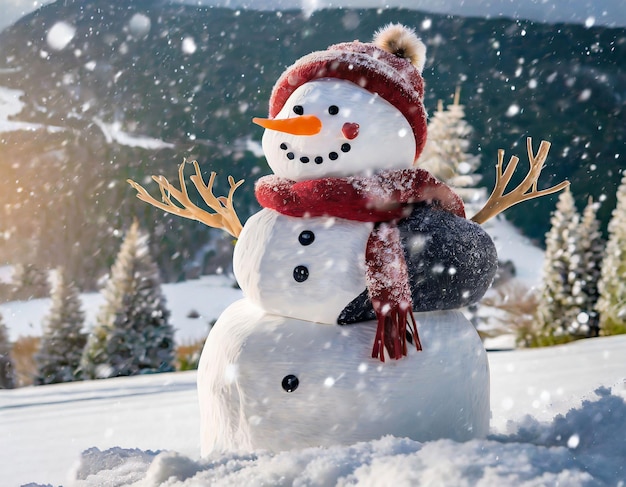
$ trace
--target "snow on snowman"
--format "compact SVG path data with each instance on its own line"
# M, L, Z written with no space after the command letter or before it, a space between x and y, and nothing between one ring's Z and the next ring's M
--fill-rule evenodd
M377 32L372 43L347 42L305 56L286 69L273 88L269 105L269 118L252 120L265 129L261 145L273 174L258 179L254 193L263 208L242 226L233 207L233 192L244 182L229 177L230 191L228 197L213 196L214 172L205 185L197 162L193 162L196 173L190 178L214 214L196 207L188 197L183 174L185 162L179 168L180 191L161 176L153 176L161 190L162 202L152 198L144 188L130 180L139 198L163 210L225 230L237 238L233 260L234 273L245 297L225 309L207 337L198 370L202 455L215 451L266 449L272 451L366 441L389 435L424 441L447 437L459 441L486 436L490 424L488 357L473 326L458 309L479 301L491 284L497 268L497 255L493 242L479 224L518 202L561 190L567 182L539 191L536 183L551 145L543 140L536 155L528 138L530 171L518 188L503 194L519 160L515 157L503 168L503 151L499 151L496 186L486 205L470 220L466 219L462 200L453 190L416 165L426 139L427 117L423 103L425 46L411 28L391 23Z

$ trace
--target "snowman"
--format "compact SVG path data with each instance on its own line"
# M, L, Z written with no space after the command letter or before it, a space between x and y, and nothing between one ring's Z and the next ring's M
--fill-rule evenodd
M426 48L411 29L394 23L377 32L372 43L348 42L305 56L284 71L271 92L269 118L252 120L265 129L261 145L273 174L256 181L255 194L263 209L248 220L241 231L233 222L232 193L237 186L232 179L229 198L213 198L211 191L214 173L208 185L203 184L197 164L194 182L216 214L203 215L191 210L180 169L182 191L175 190L164 178L157 178L165 203L155 201L135 182L140 198L160 208L225 229L237 236L232 268L245 297L225 309L206 340L198 370L202 452L263 449L271 451L367 441L389 434L421 441L446 438L462 441L487 435L489 424L489 374L487 356L475 328L457 308L477 302L488 289L496 272L497 256L493 242L479 224L465 218L462 200L449 187L415 166L427 136L422 73ZM534 166L541 166L547 152L543 144ZM170 193L184 205L184 210L172 203ZM496 207L514 204L498 200Z

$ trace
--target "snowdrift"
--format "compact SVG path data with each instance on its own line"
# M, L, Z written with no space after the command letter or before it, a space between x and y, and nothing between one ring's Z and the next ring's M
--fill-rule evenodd
M510 435L494 435L485 440L475 440L464 443L442 440L422 444L406 439L391 437L345 447L313 448L276 454L263 453L215 455L203 460L196 460L175 452L156 452L115 448L104 451L92 448L84 452L77 468L75 486L93 487L105 485L180 486L202 485L225 486L258 485L339 485L414 485L494 486L509 485L617 485L626 480L626 402L606 388L598 388L594 399L583 402L582 406L554 419L551 423L541 423L530 417L517 424L518 432Z

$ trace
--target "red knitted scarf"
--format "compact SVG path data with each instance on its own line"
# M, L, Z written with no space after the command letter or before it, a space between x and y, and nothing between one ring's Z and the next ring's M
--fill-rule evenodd
M292 217L313 217L330 216L357 221L377 223L369 237L366 249L366 280L369 296L377 318L377 330L371 357L384 361L384 347L392 359L398 359L407 354L407 324L417 350L422 350L414 317L408 271L396 222L411 213L411 204L421 202L435 205L458 216L465 217L463 202L457 194L426 171L416 168L382 172L369 177L328 178L296 182L272 175L259 179L255 189L256 197L262 206Z

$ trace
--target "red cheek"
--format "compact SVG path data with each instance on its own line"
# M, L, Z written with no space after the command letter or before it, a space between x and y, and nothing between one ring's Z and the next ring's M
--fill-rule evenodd
M355 139L358 136L359 132L359 125L360 124L356 123L346 122L342 127L342 135L349 140Z

